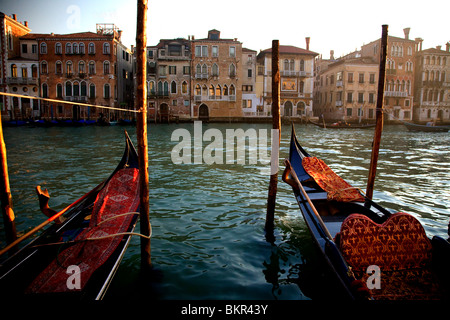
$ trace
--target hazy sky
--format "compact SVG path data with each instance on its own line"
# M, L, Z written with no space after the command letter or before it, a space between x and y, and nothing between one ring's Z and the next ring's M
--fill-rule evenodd
M292 45L305 48L305 37L311 37L310 50L322 54L324 58L329 58L330 50L334 50L336 58L360 48L363 44L368 43L381 37L381 25L389 24L389 35L403 37L403 28L410 27L410 40L419 37L424 39L423 49L441 45L443 49L450 38L450 21L448 17L450 10L450 1L446 0L406 1L402 0L340 0L305 1L299 0L224 0L220 1L202 0L149 0L147 45L156 45L160 39L183 38L193 35L197 38L205 38L209 29L220 29L222 38L237 38L247 48L259 51L271 47L272 39L278 39L281 45ZM27 21L33 33L71 33L89 31L95 32L96 23L114 23L123 31L122 42L128 47L135 43L136 29L137 1L114 0L0 0L0 10L8 15L15 13L19 22Z

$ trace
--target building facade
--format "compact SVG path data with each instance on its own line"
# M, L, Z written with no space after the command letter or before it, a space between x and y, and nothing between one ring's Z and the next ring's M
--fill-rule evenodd
M174 118L177 119L190 119L192 114L191 87L191 45L189 40L179 38L170 40L161 40L157 46L147 48L148 65L147 70L149 117L153 118L157 121L169 121Z
M412 121L414 97L414 77L416 41L409 39L410 28L404 28L404 38L388 36L387 43L388 47L386 61L386 70L384 100L384 108L389 119L394 121L399 120ZM368 44L361 47L361 53L362 57L372 57L378 64L380 61L381 38Z
M437 124L446 124L450 123L450 42L446 43L446 50L441 50L441 46L424 50L419 50L416 54L416 64L415 93L413 119L416 122L421 123L434 122Z
M219 30L210 30L206 39L197 39L193 38L191 41L192 59L192 90L194 98L193 105L193 119L210 120L239 119L243 117L242 104L242 75L243 71L242 56L242 43L234 39L221 39Z
M306 40L306 49L291 46L279 45L279 52L280 74L280 115L283 117L308 117L312 116L313 89L314 85L314 62L315 58L318 54L309 50L309 37ZM261 73L263 73L262 80L262 97L263 103L259 110L269 116L272 108L272 48L261 51L257 56L258 72L257 81L260 82Z
M322 118L326 121L335 121L360 122L375 118L375 112L377 96L379 64L369 57L344 58L330 64L322 64L323 67L317 75L317 82L314 91L314 116Z
M76 102L102 106L108 106L117 108L126 106L132 108L132 95L126 92L132 92L132 65L131 52L120 43L121 31L115 26L111 24L97 24L97 33L89 32L66 34L29 34L21 37L21 41L36 41L39 53L39 69L40 97L73 102L73 104L41 101L40 106L40 117L48 119L71 119L75 120L86 119L95 120L101 116L111 121L117 120L121 115L118 111L86 106L81 106Z
M0 92L20 94L25 95L38 96L38 65L37 56L35 52L37 48L32 45L26 44L26 48L21 46L20 37L27 34L31 31L26 20L23 24L17 20L16 14L9 16L0 12ZM2 119L9 120L18 119L31 115L32 111L35 107L36 101L26 98L0 96L0 104ZM20 54L25 50L24 57Z
M245 48L242 48L242 72L241 76L242 80L242 108L244 117L252 117L257 116L258 111L257 107L258 107L259 100L257 96L256 79L256 71L257 73L256 61L257 51Z

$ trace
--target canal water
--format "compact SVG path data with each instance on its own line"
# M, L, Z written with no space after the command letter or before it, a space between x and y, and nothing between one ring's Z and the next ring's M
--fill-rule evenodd
M257 163L249 163L251 153L263 150L261 146L247 148L245 164L225 160L227 128L233 130L255 128L260 142L263 132L270 134L270 124L202 124L202 132L212 129L223 135L223 149L216 145L216 160L223 156L223 161L193 163L195 155L212 143L204 137L201 146L194 143L194 124L185 124L149 124L150 211L152 228L151 255L154 268L146 277L142 276L140 265L140 239L134 236L105 299L132 299L146 297L164 300L205 299L253 299L297 300L320 299L326 290L327 283L309 233L301 215L290 187L279 179L275 220L274 240L268 241L264 230L270 169L270 165L258 159ZM121 158L124 146L123 130L127 129L132 139L137 144L135 127L109 127L49 128L4 128L17 231L23 233L46 219L39 210L35 187L39 185L49 189L51 208L61 209L80 197L108 176ZM450 217L450 133L413 133L399 125L387 125L383 133L374 195L374 199L392 211L409 212L422 222L429 236L438 235L447 238L447 229ZM311 154L325 160L331 168L352 184L365 190L370 160L373 129L357 130L334 130L299 124L295 127L300 141ZM191 163L174 163L174 149L180 146L179 132L188 133L192 139L191 152ZM282 160L287 157L291 127L283 125L280 155L280 172L284 169ZM0 246L5 246L3 227L0 223Z

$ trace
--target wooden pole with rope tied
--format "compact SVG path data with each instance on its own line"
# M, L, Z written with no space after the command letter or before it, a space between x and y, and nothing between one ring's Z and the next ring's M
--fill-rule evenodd
M279 93L280 89L279 55L279 40L273 40L272 43L272 120L272 137L271 164L270 181L269 186L267 208L265 228L266 230L266 237L273 238L274 218L274 214L276 202L277 184L278 180L279 154L279 148L281 137L280 99ZM276 137L275 133L279 134Z
M6 242L9 244L13 243L17 238L16 228L15 223L15 218L13 210L12 198L10 189L9 180L8 168L7 163L7 159L6 146L4 140L2 124L0 118L0 136L1 170L1 180L0 184L1 196L1 203L4 226L6 237Z
M375 131L372 148L371 161L370 163L368 180L366 192L366 197L372 200L377 165L382 132L383 130L383 104L384 96L385 74L385 70L387 50L388 29L388 25L382 25L382 33L380 53L379 78L378 83L378 90L376 112L376 124Z
M140 206L140 225L141 233L146 236L150 236L151 230L149 215L149 182L148 165L147 106L146 63L146 49L147 37L146 33L148 0L137 0L137 21L136 44L136 78L137 88L136 103L139 109L137 125L138 150L139 162ZM141 263L143 267L151 267L151 243L150 238L141 237Z

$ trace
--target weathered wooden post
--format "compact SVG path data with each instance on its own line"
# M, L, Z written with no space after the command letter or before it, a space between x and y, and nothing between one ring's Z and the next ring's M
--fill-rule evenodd
M387 50L388 26L383 24L382 29L379 72L378 89L376 112L376 124L375 131L372 148L371 163L370 163L368 180L366 192L366 196L370 199L372 199L378 159L382 131L383 129L383 103L384 97L385 75L385 70Z
M279 55L279 40L273 40L272 43L272 124L273 132L271 156L271 171L267 205L266 222L265 226L266 230L266 234L271 234L274 227L274 215L276 199L278 176L279 156L279 147L281 136L280 102L280 97L279 93L280 89ZM279 133L276 138L275 133Z
M2 212L7 243L10 244L16 240L17 238L15 223L15 219L13 209L12 199L9 182L9 178L7 162L7 156L3 133L2 125L0 120L0 132L1 166L1 184L0 188L1 194L1 202Z
M137 66L136 75L137 91L136 102L139 109L137 124L138 152L139 160L140 206L140 232L146 236L150 236L149 201L149 183L148 164L147 107L146 64L146 48L147 38L146 33L148 0L137 0L137 22L136 45L136 60ZM151 266L151 240L141 236L141 259L142 265L146 267Z

